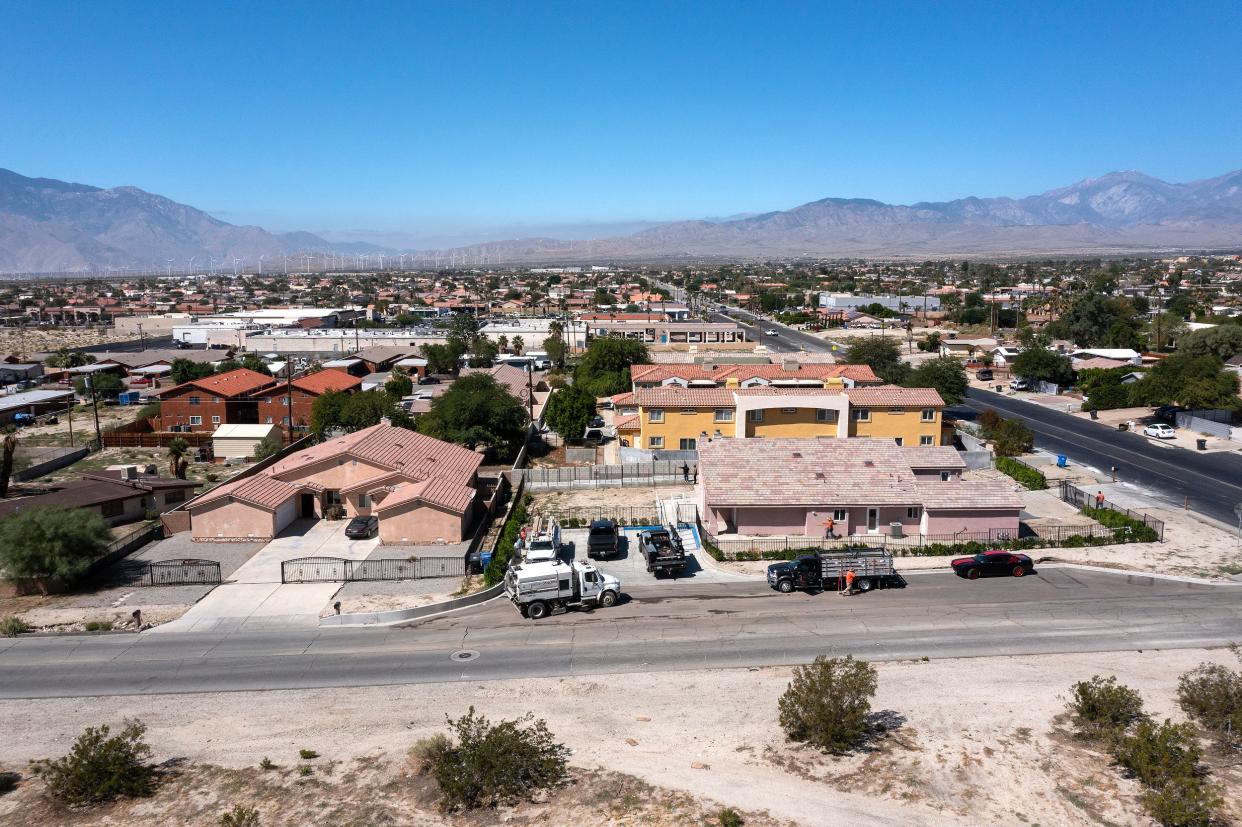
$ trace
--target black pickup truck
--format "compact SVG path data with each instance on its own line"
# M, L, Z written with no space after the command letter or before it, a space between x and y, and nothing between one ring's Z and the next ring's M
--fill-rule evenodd
M596 520L591 522L588 530L587 551L588 557L592 559L608 559L615 556L619 551L619 537L615 522L611 520Z
M676 532L670 530L658 529L641 532L639 536L639 549L646 564L646 570L657 577L665 573L676 575L684 569L687 561L684 549Z
M906 585L904 578L895 570L891 553L883 548L861 548L802 556L788 562L772 564L767 569L767 579L770 587L784 593L800 590L821 591L838 590L842 587L846 573L852 569L855 573L854 587L863 593L874 588L900 588Z

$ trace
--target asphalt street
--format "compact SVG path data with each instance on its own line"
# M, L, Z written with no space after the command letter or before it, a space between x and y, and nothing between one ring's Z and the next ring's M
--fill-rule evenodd
M972 388L963 406L975 414L992 407L1004 417L1022 419L1034 433L1036 447L1068 456L1074 461L1106 473L1113 467L1117 468L1118 480L1134 484L1166 499L1170 505L1181 506L1185 500L1192 509L1230 525L1236 525L1238 518L1234 510L1242 501L1242 456L1223 452L1201 453L1165 445L1135 433L1118 431L1038 404L991 392Z
M400 628L345 628L152 635L118 634L0 639L0 698L73 697L481 681L513 678L781 665L808 661L818 654L853 654L875 660L961 657L1221 646L1242 639L1242 586L1193 583L1123 573L1048 566L1030 577L966 581L944 572L911 574L909 588L842 597L832 593L779 595L760 582L689 584L674 591L638 582L626 587L626 599L614 609L567 613L536 622L524 619L503 599Z

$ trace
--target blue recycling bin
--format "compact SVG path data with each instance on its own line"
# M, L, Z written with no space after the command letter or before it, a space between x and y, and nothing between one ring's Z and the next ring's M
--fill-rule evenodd
M482 569L486 570L492 559L493 553L489 551L481 552L480 559Z
M1057 467L1063 468L1067 467L1067 455L1057 455Z

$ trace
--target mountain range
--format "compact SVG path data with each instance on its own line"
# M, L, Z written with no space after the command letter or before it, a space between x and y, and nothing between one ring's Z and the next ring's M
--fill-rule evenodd
M1173 184L1133 171L1112 173L1025 198L969 198L897 206L867 199L827 198L782 211L720 219L670 222L614 237L570 240L547 238L500 240L451 249L417 252L419 260L487 264L687 258L880 257L918 258L940 256L1107 253L1242 248L1242 173L1242 169L1212 179ZM28 178L0 168L0 272L54 272L126 267L162 271L170 258L179 269L193 256L201 266L212 256L225 270L238 258L252 268L261 256L274 263L287 254L397 252L377 245L328 241L312 233L271 233L258 227L231 225L197 209L133 187L101 188L43 178Z

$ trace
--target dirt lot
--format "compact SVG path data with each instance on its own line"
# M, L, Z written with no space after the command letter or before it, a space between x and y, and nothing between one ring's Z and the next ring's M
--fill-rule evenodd
M668 499L680 496L691 496L694 490L690 484L647 487L615 487L584 489L539 491L533 492L533 511L558 511L571 509L600 507L605 508L619 507L654 508L657 498Z
M119 335L110 326L89 327L46 325L41 327L0 328L0 352L28 357L36 353L52 353L62 348L70 349L130 340L133 336Z
M500 823L595 824L698 824L704 804L686 804L683 818L610 815L604 807L628 800L652 807L647 794L621 793L588 810L532 809L458 822L441 821L426 808L405 809L419 794L405 771L404 753L415 740L443 730L444 715L458 716L471 704L493 719L533 712L572 750L571 763L582 770L629 774L689 796L808 825L1020 824L1056 827L1084 824L1143 825L1134 782L1123 779L1107 759L1066 736L1059 721L1070 684L1096 674L1111 675L1141 691L1153 716L1181 718L1174 699L1178 675L1205 660L1234 664L1226 651L1141 652L891 663L878 664L879 692L872 707L897 727L868 751L832 759L787 743L777 727L776 701L791 676L786 668L646 674L353 689L168 696L0 702L8 736L0 752L2 768L24 771L27 760L63 753L83 727L136 715L146 721L157 759L216 765L224 769L191 769L156 801L116 812L110 821L23 810L38 792L36 784L0 799L0 823L81 824L212 824L226 804L262 800L266 824L310 824L305 813L317 803L343 824ZM1242 815L1242 779L1235 759L1207 751L1207 762L1225 788L1232 818ZM300 747L321 752L308 779L291 774ZM267 755L281 768L262 776L252 769ZM579 783L579 795L599 792Z

